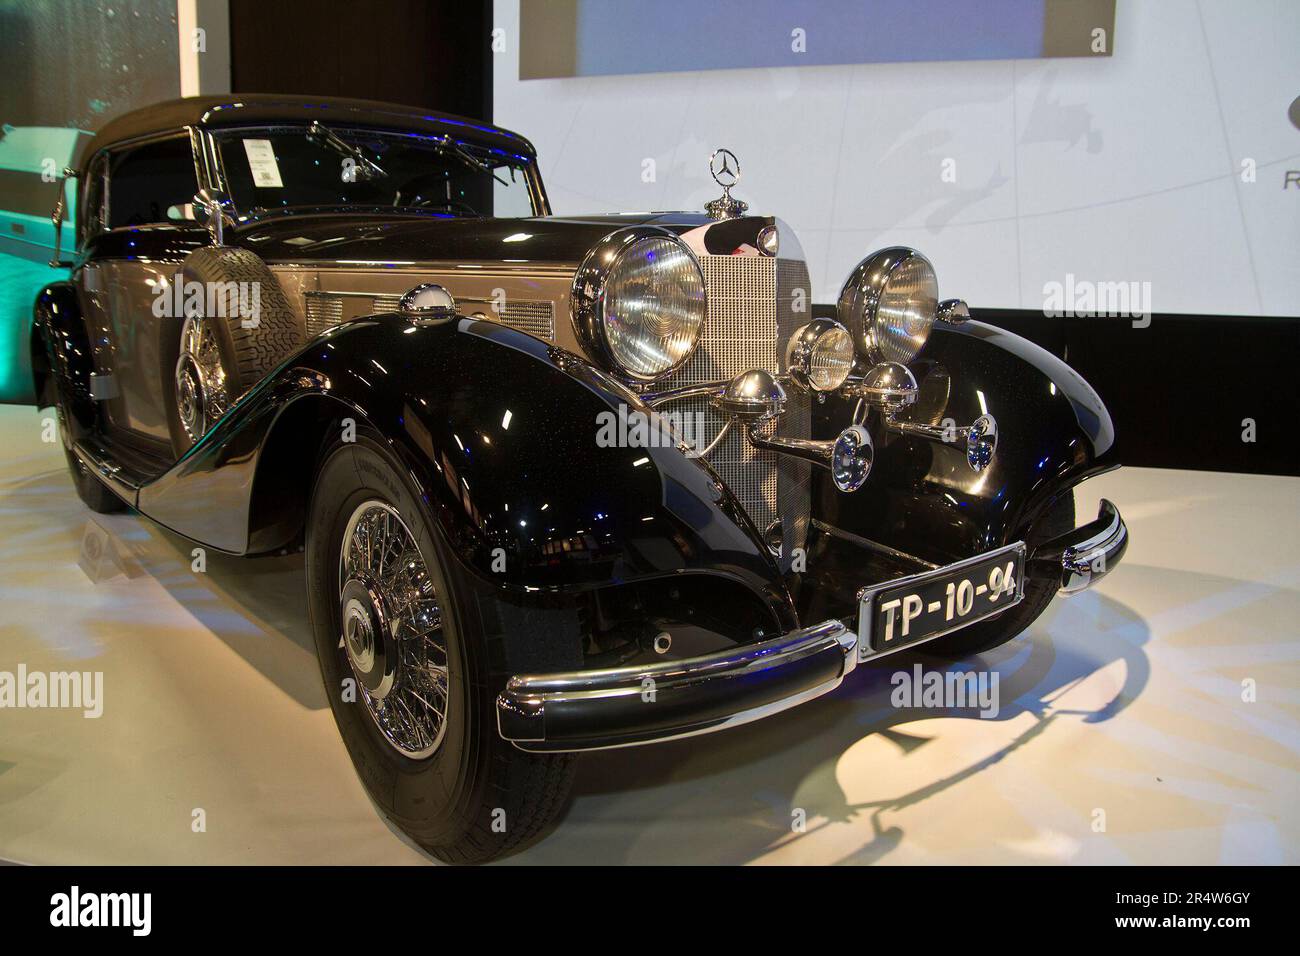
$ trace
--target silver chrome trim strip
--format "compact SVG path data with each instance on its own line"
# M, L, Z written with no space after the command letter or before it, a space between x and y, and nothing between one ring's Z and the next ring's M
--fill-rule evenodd
M833 526L819 519L813 518L812 525L823 532L842 539L859 546L895 558L912 561L934 571L943 566L925 560L919 557L888 546L848 531Z
M500 275L563 279L570 280L578 263L548 262L522 260L515 262L504 262L497 260L472 260L454 261L441 259L421 260L298 260L272 258L265 260L273 270L305 270L366 272L375 267L383 267L383 275L398 274L422 275L428 273L444 273L448 275L489 276Z
M594 746L573 746L573 750L611 749L700 735L756 720L786 710L833 690L857 664L857 635L840 621L830 620L765 641L698 657L647 665L540 675L520 675L511 678L497 700L498 730L502 738L528 750L527 743L544 744L544 719L547 706L642 694L646 681L652 681L658 695L716 680L738 679L836 648L843 654L843 668L838 676L794 695L727 716L709 726L676 732L666 731L663 736ZM510 735L503 721L504 712L526 715L525 719L541 736Z

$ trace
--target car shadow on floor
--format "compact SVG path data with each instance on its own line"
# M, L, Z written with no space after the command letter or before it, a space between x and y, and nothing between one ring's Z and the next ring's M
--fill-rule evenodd
M842 855L841 863L886 860L905 838L890 813L954 790L1050 731L1063 715L1099 722L1115 716L1140 694L1148 679L1148 624L1133 610L1097 592L1059 602L1025 635L1005 647L946 666L912 651L859 667L836 692L773 718L721 733L648 747L585 754L567 812L547 839L509 860L515 862L748 862L841 822L869 820L873 838ZM48 533L47 517L74 558L88 520L104 527L132 570L133 580L107 584L131 588L141 576L154 579L185 612L293 699L310 708L326 708L308 620L301 554L247 560L208 551L203 573L193 571L194 544L135 514L96 516L82 509L65 477L43 474L7 489L0 506L41 509L42 537ZM892 675L919 664L927 670L984 670L998 673L1000 707L994 723L1031 719L977 759L951 761L922 779L885 787L888 798L853 801L836 778L836 764L848 750L866 739L891 748L895 760L923 759L936 742L906 726L931 717L959 718L985 737L997 737L972 710L894 707ZM1062 691L1117 662L1123 662L1124 682L1104 704L1085 713L1059 709L1054 700ZM807 816L807 831L792 834L791 813L796 807ZM53 483L61 486L58 506L46 506ZM1217 580L1205 582L1205 594L1225 585Z
M858 668L834 693L772 718L716 734L641 748L597 752L583 756L568 813L552 836L509 862L746 863L837 823L868 819L873 838L839 856L837 863L868 863L886 859L905 839L902 829L887 822L892 813L952 790L1046 734L1064 716L1097 723L1114 717L1138 697L1150 676L1144 647L1150 635L1146 621L1132 609L1094 592L1055 604L1030 630L1004 647L961 661L947 662L906 651ZM883 756L882 775L899 762L924 758L935 739L907 726L937 716L969 721L978 740L982 720L976 708L896 707L891 701L900 671L913 675L918 664L924 671L997 673L999 708L991 723L1005 723L1005 730L988 727L988 746L929 774L909 772L899 781L882 780L873 790L890 796L852 803L837 778L836 765L849 750L877 734L873 754ZM1081 712L1057 702L1073 687L1118 661L1123 663L1123 683L1101 705ZM803 832L793 832L792 813L807 821Z
M204 556L205 569L201 574L192 571L194 543L136 515L136 519L148 525L153 542L138 558L145 571L167 589L186 610L237 654L302 705L315 710L329 707L320 678L314 638L308 616L304 561L301 552L245 559L208 550Z
M57 468L6 485L0 497L0 513L17 509L39 517L31 533L39 535L45 557L80 565L93 587L108 590L130 587L142 578L153 579L184 612L305 708L327 708L308 616L302 554L242 559L204 548L201 557L194 552L199 546L133 511L106 515L92 513L78 500L66 471ZM116 595L127 610L137 594L129 590ZM87 556L88 543L97 550L95 556Z

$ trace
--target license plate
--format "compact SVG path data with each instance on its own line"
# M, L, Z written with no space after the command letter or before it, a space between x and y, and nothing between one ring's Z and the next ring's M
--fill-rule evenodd
M861 660L945 634L998 613L1018 603L1023 597L1025 545L1018 543L944 567L890 582L861 591L859 609L859 656Z

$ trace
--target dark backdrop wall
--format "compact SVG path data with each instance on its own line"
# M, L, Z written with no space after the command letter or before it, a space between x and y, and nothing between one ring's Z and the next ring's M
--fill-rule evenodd
M383 0L376 2L321 0L230 0L232 91L237 92L265 92L358 97L426 107L476 118L491 119L489 4L475 0Z
M1135 328L1129 320L1114 318L1051 318L1026 310L974 310L973 316L1022 335L1065 359L1091 383L1106 403L1116 424L1116 454L1127 465L1300 476L1300 447L1293 438L1293 424L1300 407L1300 319L1155 314L1146 328Z
M1300 319L1154 313L1148 326L1135 328L1127 318L1053 318L1031 310L972 309L974 319L1012 331L1064 359L1096 389L1111 414L1116 428L1115 454L1123 465L1300 476L1300 449L1292 436L1292 425L1300 408ZM834 305L813 305L813 315L835 317Z
M1030 310L982 310L975 302L974 317L1021 334L1067 360L1096 387L1115 419L1119 459L1128 465L1300 475L1300 447L1292 437L1292 422L1300 407L1300 321L1289 319L1156 314L1147 328L1137 329L1122 319L1049 318ZM232 89L237 92L277 92L365 97L422 106L488 120L492 118L490 3L479 0L385 0L369 3L310 0L231 0ZM1249 441L1247 420L1253 421L1253 441Z

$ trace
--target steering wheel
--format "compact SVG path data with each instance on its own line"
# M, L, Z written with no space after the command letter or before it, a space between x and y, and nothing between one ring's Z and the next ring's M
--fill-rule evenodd
M416 207L433 207L444 208L476 217L482 215L476 209L464 201L433 195L422 197L417 195L408 201L400 201L403 195L409 193L417 194L421 186L427 183L441 187L445 179L440 173L425 173L413 177L402 184L401 188L396 191L398 204Z

